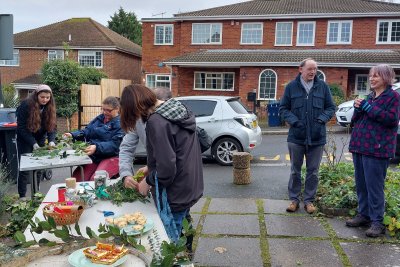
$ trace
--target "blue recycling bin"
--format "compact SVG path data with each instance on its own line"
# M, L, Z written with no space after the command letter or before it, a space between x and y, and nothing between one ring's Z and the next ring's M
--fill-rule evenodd
M279 103L271 103L267 105L268 122L268 126L271 127L276 127L281 126L281 122L279 114Z

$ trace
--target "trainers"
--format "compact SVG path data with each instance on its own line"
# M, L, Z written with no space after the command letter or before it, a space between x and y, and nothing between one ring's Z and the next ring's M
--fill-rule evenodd
M364 216L360 214L357 214L354 218L347 220L345 224L347 225L345 226L352 227L369 226L370 226L371 222L371 221Z
M314 213L316 211L316 207L312 204L314 203L309 203L305 204L304 208L307 213L310 214Z
M292 201L286 209L287 212L293 212L297 211L299 207L299 203L295 201Z
M366 231L366 236L374 238L382 236L385 234L386 230L385 226L380 223L373 223L370 228Z

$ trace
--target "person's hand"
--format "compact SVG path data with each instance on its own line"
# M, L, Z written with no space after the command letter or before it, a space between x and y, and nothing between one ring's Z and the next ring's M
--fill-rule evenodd
M56 147L55 143L53 141L49 142L48 146L49 145L51 147Z
M90 146L86 147L84 151L86 154L87 155L89 156L94 154L96 150L96 145L88 145Z
M36 142L33 146L33 150L36 150L40 148L40 147Z
M354 104L353 104L355 108L360 108L360 106L361 102L365 99L357 98L354 100Z
M68 132L66 133L64 133L62 137L63 139L67 139L72 138L72 134Z
M136 181L135 180L132 176L126 176L124 180L124 186L125 188L129 188L138 190L138 184L140 184Z
M143 195L143 196L147 196L148 193L150 189L150 186L147 184L145 179L144 179L139 183L138 188L139 193Z
M149 172L148 170L148 166L144 166L144 167L139 168L137 172L142 172L144 175L144 177L148 176Z

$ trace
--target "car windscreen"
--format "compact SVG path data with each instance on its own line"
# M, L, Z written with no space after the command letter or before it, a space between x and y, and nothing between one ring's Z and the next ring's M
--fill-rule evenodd
M189 109L190 108L195 115L195 117L198 117L209 116L213 115L217 102L216 101L208 100L184 100L180 99L179 101L186 105Z
M239 99L228 99L227 101L230 106L236 113L241 114L248 114L250 113Z

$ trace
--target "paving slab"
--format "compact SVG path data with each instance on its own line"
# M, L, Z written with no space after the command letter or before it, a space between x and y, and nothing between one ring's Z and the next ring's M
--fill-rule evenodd
M223 234L234 235L260 235L258 216L256 215L206 215L205 221L203 227L202 234L218 234L225 235Z
M370 241L370 238L366 237L365 232L368 228L369 227L347 227L345 224L345 219L337 218L328 218L327 220L334 230L339 238L350 239L356 239L354 240L361 239L369 239Z
M255 199L244 199L222 198L213 198L210 203L208 210L208 212L234 213L256 213L258 212Z
M194 213L191 214L192 220L192 224L194 229L196 229L199 223L199 222L201 215L199 214L192 214Z
M314 237L327 237L328 235L322 226L320 222L316 217L306 216L299 216L269 215L265 215L265 219L267 231L268 235L293 236Z
M198 212L198 213L202 212L202 210L207 199L205 198L200 198L196 204L190 208L191 213L194 212Z
M277 238L268 238L269 249L271 261L271 266L279 266L283 267L288 266L297 266L318 267L322 266L326 267L335 266L333 267L343 266L339 258L337 253L329 241L317 240L297 240L285 238L275 239Z
M195 266L239 266L243 267L256 266L263 266L260 248L260 240L257 238L235 238L231 237L217 238L206 238L200 237L198 243L194 257L194 262ZM214 250L216 248L221 248L221 250L226 249L222 254Z
M348 257L352 266L400 266L400 244L387 244L371 243L351 242L348 243L340 243L344 251Z
M288 200L280 200L264 199L264 212L266 213L279 214L288 214L290 213L286 212L286 209L290 203L290 201ZM292 214L307 214L304 209L303 206L305 205L302 203L300 203L300 208L294 213Z

